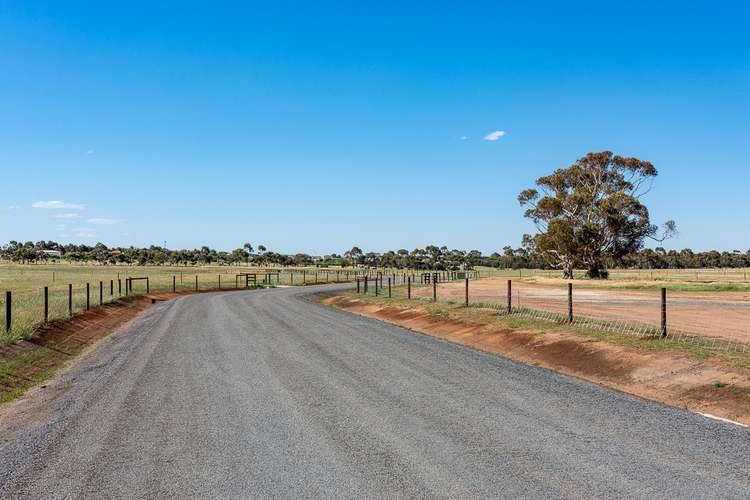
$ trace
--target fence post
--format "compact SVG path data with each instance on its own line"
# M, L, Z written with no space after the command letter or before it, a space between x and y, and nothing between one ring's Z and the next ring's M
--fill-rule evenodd
M390 298L392 297L391 290L391 277L389 277L388 280L388 298Z
M510 280L507 280L507 313L511 315L512 309L512 280L508 279Z
M367 294L368 292L368 277L366 274L364 277L364 293Z
M104 282L100 281L99 286L99 305L101 306L103 303L103 283Z
M88 283L86 283L86 309L87 311L90 310L90 284Z
M436 273L433 277L432 281L433 285L433 302L436 302L437 298L437 293L436 295L437 289L437 275Z
M110 282L110 296L113 296L113 281L115 280L111 279Z
M663 338L667 336L667 311L666 296L667 290L664 286L661 290L661 337Z
M469 307L469 277L465 278L465 307Z
M195 280L195 291L198 291L198 276L196 273Z
M122 287L121 278L118 277L117 282L118 280L118 295L121 296L122 294Z
M573 296L572 291L573 285L572 283L568 283L568 322L571 323L573 322Z
M357 290L358 295L360 292L360 281L358 277L356 280Z
M375 282L375 294L376 298L378 296L379 284L379 280L377 276L376 275ZM381 286L382 288L382 285Z
M48 288L46 285L44 288L44 323L47 323L48 321L49 299L48 301Z
M68 284L68 306L69 316L73 316L73 310L72 289L72 284Z
M411 298L411 276L407 277L407 297L409 301Z
M173 282L172 291L175 292L176 290L176 276L173 275Z
M146 281L147 293L150 293L150 281L149 277L146 277Z
M219 273L218 278L218 288L221 289L221 276Z
M6 308L6 326L5 324L6 333L10 331L11 327L12 309L12 295L11 291L6 291L5 310Z

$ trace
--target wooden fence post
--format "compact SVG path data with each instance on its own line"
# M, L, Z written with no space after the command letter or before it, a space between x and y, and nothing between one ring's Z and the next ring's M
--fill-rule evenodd
M432 279L433 285L433 302L436 302L437 298L437 274L436 272Z
M411 276L407 277L407 297L409 301L411 298Z
M392 297L391 288L391 277L389 277L388 280L388 298L390 298Z
M196 273L195 280L195 291L198 291L198 276Z
M512 280L508 279L510 280L507 280L507 313L511 315L512 309Z
M469 307L469 277L465 278L465 307Z
M71 316L72 318L73 313L73 309L72 288L72 284L68 284L68 308L69 316Z
M176 290L176 276L173 275L172 291L175 292Z
M568 322L571 323L573 322L573 295L572 293L573 285L572 283L568 283Z
M664 286L661 290L661 337L663 338L667 336L667 309L666 298L667 290Z
M103 303L103 283L101 280L99 283L99 305L101 306Z
M11 330L12 318L12 291L6 291L5 309L6 309L6 323L5 327L7 333Z
M49 301L48 294L48 288L46 285L44 288L44 323L48 322Z
M86 309L87 311L90 310L90 284L88 283L86 283Z

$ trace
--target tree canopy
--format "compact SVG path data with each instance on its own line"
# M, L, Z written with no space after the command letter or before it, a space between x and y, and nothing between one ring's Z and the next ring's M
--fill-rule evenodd
M523 190L518 198L521 205L527 208L524 215L535 223L540 232L528 243L554 267L562 270L564 279L572 279L574 268L585 268L590 278L607 277L606 262L622 263L624 258L642 250L646 237L661 241L676 231L673 220L665 224L663 237L656 236L659 228L651 223L648 210L641 198L650 188L651 182L657 175L657 170L651 163L634 158L614 155L610 150L586 155L567 168L558 169L550 175L541 177L536 182L537 188Z

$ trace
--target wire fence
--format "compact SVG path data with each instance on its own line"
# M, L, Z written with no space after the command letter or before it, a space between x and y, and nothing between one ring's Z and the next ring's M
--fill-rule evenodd
M600 312L596 310L598 303L591 299L592 290L581 289L584 301L580 304L584 314L577 313L576 291L570 283L567 288L541 298L537 295L528 296L514 289L516 283L509 279L502 290L495 286L492 300L477 300L472 296L473 289L484 280L474 281L466 277L449 276L444 280L418 275L400 279L396 278L364 284L364 279L358 280L357 292L367 295L430 302L439 302L493 310L502 315L542 321L620 336L684 345L713 352L750 353L750 342L734 331L728 339L708 324L696 324L701 328L689 328L680 324L672 325L669 313L671 306L664 287L658 292L639 292L634 299L623 300L622 308L613 308L605 303ZM694 301L677 299L679 314ZM607 317L613 310L616 316L625 316L628 305L630 317ZM523 305L527 298L533 306ZM480 293L480 298L486 298L486 294ZM649 310L649 314L644 314L643 310ZM747 325L743 320L741 326Z
M192 271L168 271L151 268L112 272L104 268L97 268L84 277L81 272L67 275L61 272L45 274L41 278L38 273L4 280L6 284L17 285L0 293L0 344L31 337L39 326L52 321L70 318L74 315L130 297L141 296L145 294L170 292L181 293L228 290L263 287L294 286L351 282L364 276L376 277L384 274L385 270L361 269L250 268L203 271L199 269ZM70 278L81 278L85 279L76 283Z

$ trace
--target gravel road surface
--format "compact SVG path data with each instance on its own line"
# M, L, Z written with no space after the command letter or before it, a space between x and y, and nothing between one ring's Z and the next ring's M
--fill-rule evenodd
M750 430L612 391L556 373L476 351L323 306L305 296L312 291L337 287L308 287L192 295L159 304L134 323L104 340L54 381L0 410L0 495L4 498L176 498L199 497L268 498L593 498L750 498Z

